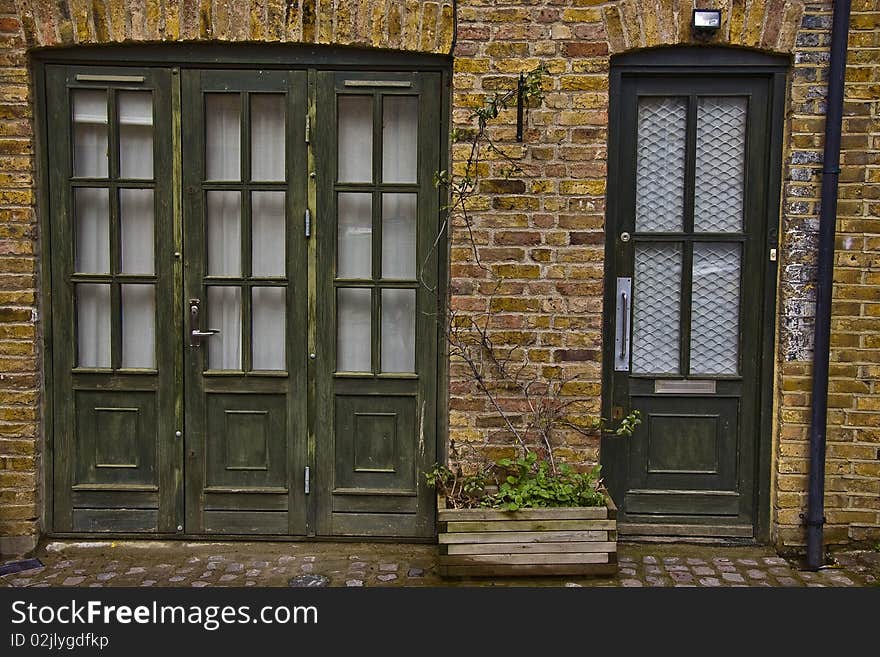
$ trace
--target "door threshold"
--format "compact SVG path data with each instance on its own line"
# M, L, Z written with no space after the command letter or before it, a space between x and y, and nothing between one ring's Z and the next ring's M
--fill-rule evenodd
M724 539L728 538L753 539L754 535L754 528L750 525L722 524L651 523L640 522L618 522L618 535L622 537L640 536L651 537L663 537Z
M671 535L627 535L619 538L619 543L626 544L690 544L729 547L754 546L762 544L752 537L702 537Z
M369 543L430 544L438 542L436 536L426 537L333 536L279 535L233 535L166 533L142 533L136 534L101 532L86 533L54 532L41 535L40 542L55 540L78 541L188 541L200 543L247 542L319 543L326 542L349 543Z

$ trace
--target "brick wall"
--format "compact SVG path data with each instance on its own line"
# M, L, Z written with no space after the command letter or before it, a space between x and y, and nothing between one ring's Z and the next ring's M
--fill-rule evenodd
M507 3L459 0L452 123L464 128L469 111L491 92L511 88L518 73L544 61L550 72L545 103L529 113L524 144L514 142L514 113L504 113L491 136L532 175L525 188L504 179L502 161L489 159L472 211L480 258L493 274L476 267L459 223L453 230L451 252L451 305L463 314L490 311L509 342L524 343L535 372L583 375L567 392L595 413L599 406L609 55L633 49L688 42L692 2L684 0L511 0ZM453 39L452 2L345 0L164 1L0 0L0 537L6 546L25 545L39 529L40 431L40 361L38 351L38 236L34 205L31 89L26 55L28 48L111 42L180 41L279 41L350 45L440 53L449 52ZM829 541L876 540L880 532L879 389L880 278L873 269L880 246L878 226L878 61L880 1L854 0L849 61L834 312L827 508ZM831 3L794 0L722 0L705 4L723 9L723 28L708 41L793 54L793 66L788 104L781 235L773 517L778 546L796 548L804 539L798 516L804 505L814 254ZM507 445L494 429L497 419L455 363L450 364L450 437L497 456ZM597 439L573 433L562 437L562 455L582 464L597 460ZM462 143L452 145L454 167L460 174L465 155ZM521 408L521 399L503 400L507 409Z

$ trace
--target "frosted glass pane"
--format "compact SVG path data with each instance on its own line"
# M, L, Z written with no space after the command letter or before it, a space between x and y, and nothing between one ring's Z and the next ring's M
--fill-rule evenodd
M383 194L382 244L382 278L414 279L416 275L416 228L417 194Z
M371 289L340 288L337 293L337 371L371 371Z
M241 226L240 191L207 191L208 274L215 276L241 276Z
M415 372L415 289L383 289L381 295L381 371L386 372Z
M338 204L337 278L370 278L372 274L372 259L371 255L372 241L372 195L363 193L339 193Z
M121 288L122 318L122 368L155 368L155 290L153 285L123 284Z
M108 177L108 125L107 92L103 90L75 89L71 93L73 121L74 161L74 175L81 177Z
M77 318L77 365L81 367L90 367L109 368L111 364L110 336L111 332L110 309L110 286L103 284L76 284L75 310Z
M251 147L251 178L255 181L285 181L285 115L284 96L279 94L255 94L250 97Z
M683 206L685 163L687 99L674 97L647 97L639 99L638 116L637 174L636 191L636 231L681 231L683 227Z
M252 331L252 370L286 370L285 329L286 305L285 296L286 288L280 287L254 287L252 291L252 310L253 314Z
M105 188L76 188L74 192L74 210L76 221L76 232L75 241L76 245L75 268L77 272L94 273L110 273L109 202L109 191Z
M690 368L693 374L738 374L741 259L741 248L739 244L695 243L693 257L693 277Z
M241 103L239 94L207 94L205 98L206 108L206 176L208 180L240 180L241 142Z
M152 93L120 91L117 97L118 104L120 176L124 178L141 179L153 178L153 132Z
M414 96L383 96L383 119L382 176L383 182L404 183L415 183L417 179L418 111L418 98Z
M743 97L700 97L697 106L696 147L696 172L694 220L695 231L718 232L741 231L743 223L744 181L747 99Z
M373 101L371 96L338 96L338 180L342 182L372 182Z
M252 268L254 276L285 276L286 269L285 256L285 192L252 192Z
M122 273L153 274L155 270L154 259L154 220L153 189L120 189L121 251L121 269Z
M241 291L239 287L227 286L209 286L207 298L208 303L207 326L203 324L202 328L219 329L220 333L203 339L202 345L207 343L208 351L208 368L216 370L241 370Z
M681 246L677 244L654 244L638 244L635 251L633 304L632 309L632 368L635 373L670 374L679 372L681 268Z

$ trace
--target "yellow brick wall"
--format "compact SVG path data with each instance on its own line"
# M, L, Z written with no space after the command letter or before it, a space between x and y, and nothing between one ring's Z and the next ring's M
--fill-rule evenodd
M81 44L186 41L304 42L439 53L454 51L453 124L464 128L469 111L491 92L510 88L519 72L542 61L551 71L544 106L530 111L524 144L514 142L514 113L503 113L492 138L534 176L527 184L504 179L502 161L488 160L478 197L473 200L475 237L482 262L505 281L500 287L474 263L459 223L451 239L451 303L459 313L492 311L510 341L526 343L529 357L540 372L582 373L583 380L568 391L598 412L601 372L601 335L609 57L628 50L690 42L691 0L511 0L504 4L472 0L459 0L456 32L451 2L344 0L195 0L0 0L0 537L32 536L39 529L41 453L38 263L38 224L34 208L32 97L27 51L34 48ZM880 411L878 329L880 318L878 187L879 1L854 0L848 72L834 313L827 507L829 541L877 540L880 529L880 460ZM787 105L782 207L772 513L774 539L781 548L795 548L804 541L799 516L805 505L806 439L810 381L812 284L831 3L790 0L697 0L697 5L722 8L723 26L708 42L791 54L793 64ZM479 446L489 456L504 453L507 444L494 431L494 415L453 362L450 385L450 437ZM597 459L597 439L573 434L564 437L563 455L583 464ZM453 166L461 173L464 144L452 144ZM518 399L504 401L517 409Z

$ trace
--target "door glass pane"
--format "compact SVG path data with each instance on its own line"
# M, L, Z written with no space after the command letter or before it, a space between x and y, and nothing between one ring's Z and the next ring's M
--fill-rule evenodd
M75 286L76 291L75 308L77 319L77 365L81 367L90 367L109 368L111 364L110 336L111 332L110 311L110 286L105 284L79 284Z
M241 276L241 214L240 207L241 197L239 191L215 191L207 191L207 204L208 274L214 276Z
M414 96L383 96L383 105L382 181L388 183L415 183L417 179L418 107L418 98Z
M139 284L122 284L121 289L122 317L122 368L155 368L155 293L153 285Z
M338 198L338 231L337 278L370 278L372 274L372 195L367 193L339 193Z
M337 371L371 371L371 289L341 288L337 292Z
M252 272L254 276L285 276L286 269L285 256L285 193L270 191L252 192Z
M741 231L743 223L744 181L747 99L743 97L700 97L697 104L696 149L696 168L694 226L696 231L716 232Z
M100 90L74 89L71 94L73 121L73 162L74 176L83 177L108 177L108 126L107 91Z
M680 244L651 244L637 244L635 251L634 288L632 306L632 372L637 373L674 374L679 372L680 308L682 251Z
M372 182L373 100L371 96L338 96L338 181L343 182Z
M279 94L255 94L250 96L251 150L251 179L255 181L283 181L285 177L285 113L284 96Z
M148 179L153 177L153 131L152 92L120 91L117 96L119 129L119 156L120 174L121 178Z
M214 370L241 370L241 291L239 287L227 286L209 286L207 300L208 304L207 321L207 326L202 325L202 329L220 329L219 333L203 339L203 344L207 341L208 351L208 368Z
M76 188L74 192L74 211L76 219L75 255L75 268L77 272L94 273L110 273L109 202L109 190L105 188Z
M690 368L693 374L738 374L741 259L741 248L739 244L706 243L695 243L693 257L693 279Z
M383 194L382 223L382 278L414 279L416 275L416 224L417 194L404 194L391 193Z
M206 176L208 180L240 180L241 148L240 144L241 136L240 120L241 110L240 94L205 94L206 110Z
M252 291L253 324L252 333L252 370L286 370L285 359L286 354L285 345L285 328L286 306L285 296L286 288L282 287L254 287Z
M153 274L155 270L154 259L154 222L153 189L120 189L121 251L121 269L122 273Z
M686 136L687 103L685 98L671 97L644 97L639 99L638 112L638 128L636 200L636 218L635 223L637 231L681 231L683 227L683 208Z
M381 371L386 372L415 372L415 289L383 289L381 300Z

